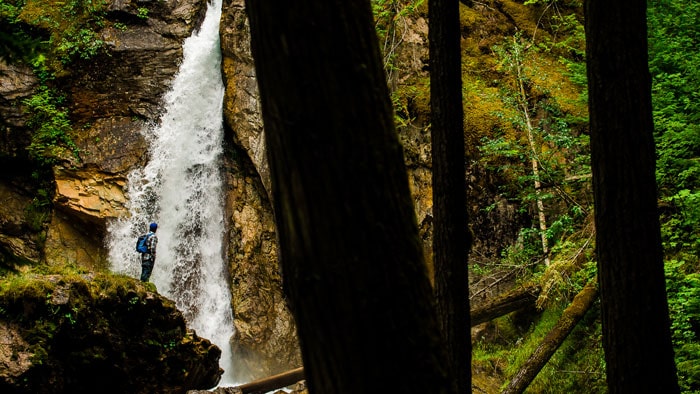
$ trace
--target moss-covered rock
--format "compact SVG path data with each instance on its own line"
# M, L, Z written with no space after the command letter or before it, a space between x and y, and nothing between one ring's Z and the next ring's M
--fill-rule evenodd
M0 393L77 393L97 391L115 393L184 393L190 389L208 389L217 384L223 371L217 366L221 350L186 327L184 318L173 302L153 292L153 286L127 278L101 274L79 275L33 275L11 277L0 284Z

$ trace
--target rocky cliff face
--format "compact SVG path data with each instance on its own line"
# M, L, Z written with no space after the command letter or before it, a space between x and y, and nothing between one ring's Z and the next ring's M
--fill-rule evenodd
M80 163L68 157L65 163L54 168L55 190L54 205L56 209L50 223L46 243L46 258L49 263L61 263L67 259L77 258L80 263L95 267L105 266L105 253L103 242L107 220L125 215L124 204L128 197L124 188L128 171L136 166L145 164L147 147L141 132L145 124L158 120L162 95L166 92L182 58L182 42L201 24L207 2L200 0L186 0L149 3L147 20L137 16L142 4L129 1L113 1L108 6L108 17L116 24L109 25L99 33L106 44L107 54L75 65L68 76L61 79L60 85L70 98L70 109L74 120L72 137L80 151ZM65 250L77 251L66 257Z
M72 156L66 156L53 169L55 184L53 207L44 232L45 242L41 245L25 236L12 236L12 231L2 232L8 236L0 241L0 249L16 251L15 256L33 262L41 260L56 264L75 259L80 263L93 267L105 267L105 252L102 242L107 220L124 214L124 204L127 198L124 188L126 171L146 161L146 144L140 132L144 125L157 119L162 94L166 91L182 56L182 41L200 24L207 2L200 0L157 2L147 4L149 18L138 18L139 9L145 6L140 3L116 0L107 5L106 19L110 22L97 34L105 43L105 52L87 61L80 61L51 84L66 95L73 129L71 137L79 149L79 160ZM26 206L32 202L31 170L26 151L31 139L24 101L37 91L38 81L30 68L20 65L9 65L2 63L0 67L2 76L0 88L0 118L3 129L3 138L0 142L0 157L8 170L1 179L12 194ZM32 218L15 218L14 226L29 226Z
M62 275L36 276L16 284L11 288L0 289L0 390L4 393L84 393L96 391L114 393L184 393L190 389L207 389L215 386L223 372L218 365L221 350L185 327L185 319L172 302L147 289L143 284L132 279L120 279L90 274L68 276Z
M16 260L32 262L38 262L42 255L42 249L40 231L43 221L42 217L27 214L32 203L32 188L28 185L32 170L25 150L31 140L30 134L26 127L27 119L22 101L32 95L38 84L37 79L29 67L21 65L10 65L0 59L0 125L2 132L0 139L0 162L3 168L0 184L0 194L3 202L0 206L0 262Z
M227 178L228 241L228 253L230 270L232 277L232 301L234 306L236 333L235 349L237 368L245 371L252 378L267 376L302 365L293 318L285 304L277 260L274 219L270 202L270 178L265 151L264 138L255 73L250 47L250 33L243 0L224 1L221 25L222 67L226 90L224 102L224 116L227 127L227 139L231 144Z
M0 248L6 265L16 267L16 263L78 264L92 270L107 268L104 240L108 221L126 214L125 205L128 199L126 176L132 168L144 165L147 159L147 143L140 132L145 125L158 120L161 100L178 68L182 55L182 43L201 22L207 3L201 0L185 0L143 4L129 1L113 1L108 4L107 22L98 35L106 44L106 52L86 62L80 61L57 79L54 84L67 96L73 128L72 137L79 149L79 159L66 154L52 170L52 205L40 210L33 206L37 190L30 181L32 169L26 150L32 139L23 101L36 92L39 82L29 67L1 63L0 110L3 132L0 142L0 159L13 171L3 174L0 180L0 194L7 203L0 205ZM236 330L234 342L240 376L260 377L301 365L293 320L285 306L277 266L273 218L264 183L269 181L266 171L254 75L247 43L226 40L232 35L245 42L247 29L231 29L228 17L243 17L242 1L224 13L222 46L225 54L243 53L234 63L226 56L224 69L236 68L237 74L227 74L227 155L226 159L228 246ZM144 7L148 9L148 18L139 17Z

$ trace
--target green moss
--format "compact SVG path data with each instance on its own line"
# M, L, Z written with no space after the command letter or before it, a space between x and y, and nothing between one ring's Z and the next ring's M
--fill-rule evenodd
M0 279L0 300L7 302L15 302L19 300L31 300L35 302L46 299L51 293L55 287L55 284L45 281L39 281L31 274L13 274Z
M543 368L528 388L527 393L545 393L580 392L580 387L585 387L587 393L607 393L605 378L605 364L602 346L599 310L594 307L576 327Z
M65 72L65 65L79 59L88 59L99 53L105 44L98 36L97 32L105 23L104 18L107 4L101 0L72 0L68 1L48 0L28 0L21 6L22 10L19 14L19 20L36 28L48 38L45 42L48 55L48 64L53 71L58 74Z

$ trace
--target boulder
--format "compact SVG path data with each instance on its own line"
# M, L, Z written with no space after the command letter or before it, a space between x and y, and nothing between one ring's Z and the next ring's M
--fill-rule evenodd
M184 318L172 301L159 295L146 285L131 279L107 275L35 275L16 280L12 286L5 285L0 292L0 390L5 393L86 393L96 391L114 393L183 393L192 389L207 389L216 386L223 372L218 365L221 350L186 327Z

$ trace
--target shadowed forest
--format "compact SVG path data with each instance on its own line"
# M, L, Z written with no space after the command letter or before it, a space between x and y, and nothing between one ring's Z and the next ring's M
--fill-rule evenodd
M612 355L617 346L635 348L660 332L669 338L668 365L659 368L659 386L683 393L700 393L700 51L700 3L677 0L649 0L644 16L635 15L595 35L606 14L598 0L465 1L455 5L441 0L372 0L367 7L331 4L300 7L248 1L250 27L271 176L270 202L274 210L284 291L295 318L310 392L386 392L398 388L412 392L469 392L588 393L624 392L625 357L654 361L634 352ZM95 32L105 24L103 6L90 1L73 1L59 12L40 1L0 0L0 60L30 66L38 80L38 88L23 103L31 134L23 145L32 201L25 213L31 231L44 229L54 208L54 167L60 162L81 162L67 96L53 81L100 54L105 44ZM10 299L22 274L83 271L73 265L16 269L34 264L3 243L0 249L0 295ZM629 332L630 316L646 308L628 309L619 292L631 295L662 265L665 289L649 287L648 325ZM429 31L431 56L401 50ZM3 167L15 166L16 152L8 130L0 158ZM644 108L645 75L649 75L649 112L636 117L636 97ZM415 216L420 194L433 197L428 213ZM615 95L632 85L643 92L626 101ZM646 38L626 41L618 32L645 30ZM651 204L650 211L630 212L641 199ZM10 131L14 121L0 112L0 125ZM637 65L614 77L613 66ZM148 20L148 9L140 6L137 19ZM432 174L432 181L421 183L420 171ZM655 177L652 181L638 180L637 172ZM8 315L9 306L0 303L0 316ZM632 118L647 119L649 123L633 124ZM611 16L625 7L610 6ZM637 226L636 217L652 222Z

